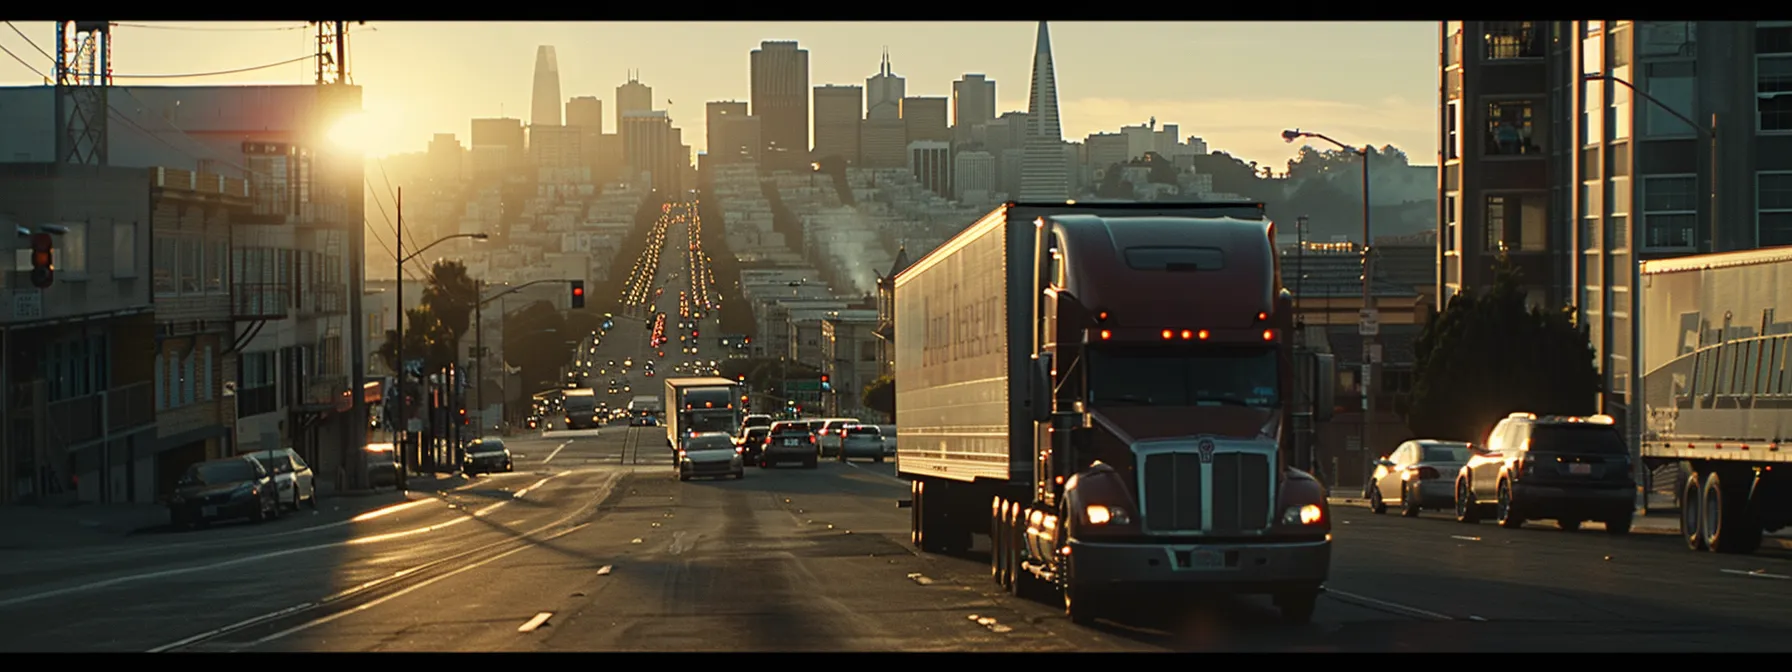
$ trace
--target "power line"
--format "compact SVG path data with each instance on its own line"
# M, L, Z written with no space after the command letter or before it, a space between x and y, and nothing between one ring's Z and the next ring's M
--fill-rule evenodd
M5 21L6 25L10 28L43 56L53 62L57 62L59 60L52 56L46 51L40 47L27 35L20 29L10 21Z
M5 53L20 64L36 74L47 82L49 82L50 78L15 53L11 51L3 45L0 45L0 51Z
M260 70L296 63L316 58L315 54L306 55L278 62L236 69L195 73L171 74L137 75L111 75L115 79L165 79L202 77L235 74Z
M376 164L379 168L384 182L388 190L388 194L396 204L397 200L396 193L392 186L384 166L383 157L376 158ZM416 240L413 234L408 237L412 246L416 247Z
M310 27L305 25L270 27L211 27L125 23L112 23L113 26L146 29L203 32L265 32L302 30Z

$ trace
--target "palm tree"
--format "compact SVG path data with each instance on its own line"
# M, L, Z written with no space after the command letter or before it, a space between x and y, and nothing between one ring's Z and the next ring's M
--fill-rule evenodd
M403 352L407 359L423 359L422 370L426 372L441 370L454 360L453 344L441 323L427 305L406 312L407 324ZM399 371L399 354L397 344L397 334L395 330L386 330L383 343L376 353L391 371Z
M470 319L478 301L478 285L459 260L440 260L433 264L427 283L423 291L422 302L440 322L450 336L450 340L457 345L470 326Z

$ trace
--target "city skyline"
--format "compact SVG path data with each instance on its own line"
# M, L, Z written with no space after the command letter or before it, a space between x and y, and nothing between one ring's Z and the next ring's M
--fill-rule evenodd
M703 103L750 98L749 53L765 40L794 40L812 55L810 85L859 84L874 73L887 46L895 73L908 80L909 96L951 96L952 82L969 72L1012 83L998 88L997 113L1025 109L1034 23L639 23L603 42L589 37L616 24L570 23L542 24L404 22L354 26L350 62L354 82L365 87L369 122L385 130L368 152L375 156L424 151L434 133L452 133L465 140L471 119L504 116L528 120L537 47L555 46L562 98L596 96L615 108L614 91L633 72L655 89L654 108L665 109L696 151L707 151ZM1401 147L1423 164L1435 154L1435 30L1430 23L1053 23L1064 136L1069 141L1155 118L1206 139L1213 149L1275 166L1298 151L1277 137L1285 126L1321 129L1342 141ZM204 34L180 29L192 24L120 24L114 31L114 59L119 85L204 85L311 82L312 65L304 62L244 73L196 78L138 79L122 75L219 71L289 59L313 49L303 23L219 23ZM669 29L692 35L689 58L671 61L652 52L655 36ZM0 84L25 86L42 82L10 58L0 65ZM14 22L41 47L53 43L53 23ZM1 41L45 73L50 64L15 35ZM1328 39L1339 30L1373 37L1344 45ZM1185 75L1170 76L1156 63L1190 63ZM1287 91L1263 93L1265 80L1286 82ZM487 45L473 53L455 46L470 40ZM1105 48L1117 39L1129 45L1122 53ZM1297 47L1301 44L1325 44L1323 53ZM418 61L442 67L417 70Z

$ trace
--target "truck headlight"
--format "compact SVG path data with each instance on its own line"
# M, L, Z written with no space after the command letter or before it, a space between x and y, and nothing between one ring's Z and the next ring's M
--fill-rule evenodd
M1323 510L1318 505L1312 504L1289 507L1285 510L1283 517L1283 523L1289 525L1315 525L1321 523L1324 517Z
M1126 511L1117 507L1112 507L1101 505L1088 505L1085 509L1085 518L1090 525L1105 525L1110 524L1125 525L1130 523L1130 518Z

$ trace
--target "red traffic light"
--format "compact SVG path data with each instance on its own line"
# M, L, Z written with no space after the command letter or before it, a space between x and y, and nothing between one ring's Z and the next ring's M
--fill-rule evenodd
M574 296L581 296L585 293L583 287L574 287L572 291Z

